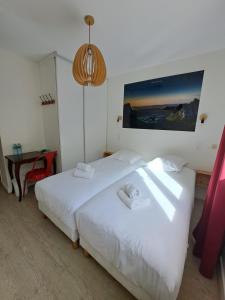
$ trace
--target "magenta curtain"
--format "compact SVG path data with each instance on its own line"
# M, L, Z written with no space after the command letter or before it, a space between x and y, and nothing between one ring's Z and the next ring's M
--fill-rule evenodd
M196 241L193 253L197 256L201 258L200 273L206 277L210 278L212 277L224 243L225 233L225 126L224 128L221 140L212 174L209 184L206 196L203 212L200 220L198 224L194 230L193 234Z

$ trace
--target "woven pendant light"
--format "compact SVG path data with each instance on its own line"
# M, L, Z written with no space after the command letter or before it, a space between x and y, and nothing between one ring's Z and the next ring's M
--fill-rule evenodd
M94 18L89 15L84 18L85 22L89 27L89 42L81 46L78 50L75 56L73 64L73 77L79 84L84 86L88 85L97 86L103 84L106 78L106 67L103 56L98 48L90 42L90 28L94 23Z

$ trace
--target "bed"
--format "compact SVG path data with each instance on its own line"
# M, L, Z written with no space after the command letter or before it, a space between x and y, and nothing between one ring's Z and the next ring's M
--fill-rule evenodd
M171 172L159 171L150 164L138 169L112 185L94 197L77 211L76 217L81 246L93 257L115 278L138 299L167 300L173 300L177 298L182 278L188 243L188 237L191 214L194 200L195 172L185 166L181 172ZM150 204L147 208L136 210L130 210L117 196L118 191L125 183L133 183L140 189L143 196L151 199Z
M66 171L56 175L47 178L39 182L35 186L35 194L38 201L38 208L60 229L75 243L78 239L78 234L75 221L75 213L78 208L96 194L106 188L111 184L125 176L137 168L144 163L141 159L132 164L128 162L116 159L112 156L100 159L90 163L95 169L95 174L92 179L88 179L73 177L74 169Z

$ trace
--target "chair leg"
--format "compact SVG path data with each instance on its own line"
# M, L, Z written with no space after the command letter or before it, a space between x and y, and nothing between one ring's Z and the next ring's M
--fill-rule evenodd
M23 197L25 197L25 194L27 181L26 177L24 181L23 192Z

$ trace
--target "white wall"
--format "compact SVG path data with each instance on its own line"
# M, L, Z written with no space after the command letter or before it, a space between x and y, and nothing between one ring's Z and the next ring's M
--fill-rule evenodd
M61 164L57 171L63 171L75 167L76 163L80 161L84 161L84 145L83 140L84 136L83 125L83 96L85 99L85 118L86 150L86 161L91 161L99 158L106 149L107 97L106 83L100 87L85 87L84 92L82 86L75 82L72 73L72 62L66 60L54 53L40 62L41 90L42 95L50 93L56 98L56 105L43 106L44 133L45 137L45 143L48 148L58 150L58 165Z
M85 101L85 117L86 139L86 161L92 161L102 157L103 152L106 150L106 135L107 113L107 85L106 83L98 87L85 87L84 93Z
M66 170L74 167L78 161L84 161L83 126L83 96L85 100L85 137L86 157L86 161L92 161L101 157L106 148L106 130L107 108L107 103L106 84L99 87L85 87L83 92L83 87L74 81L72 74L72 63L69 62L59 57L56 57L58 107L59 119L60 141L62 165L62 170Z
M62 168L61 165L61 159L60 142L59 131L58 108L57 86L56 79L56 64L54 55L50 55L45 58L39 63L40 73L40 95L47 95L50 93L55 100L56 101L54 105L48 105L42 106L43 121L44 135L45 145L47 149L53 150L57 150L57 171L60 172Z
M15 54L2 49L0 49L0 133L4 155L12 154L12 144L19 142L22 144L24 152L40 149L44 147L44 143L43 126L41 108L39 97L40 90L39 69L38 64Z
M218 145L219 141L225 121L225 50L198 56L183 60L176 61L146 69L133 72L116 77L110 79L108 83L108 118L107 149L114 151L123 148L127 148L135 150L143 154L146 159L150 159L158 155L166 153L173 153L185 157L193 168L207 170L211 170L213 165L217 150L213 149L213 143ZM154 130L130 129L122 128L122 122L116 123L117 115L123 115L123 102L124 84L134 82L166 76L194 71L205 70L204 78L200 102L199 114L204 113L208 114L208 120L203 124L198 120L195 132L166 131Z
M82 161L84 158L83 151L83 96L82 87L75 82L72 75L72 64L66 60L56 57L56 70L57 84L58 106L59 121L60 143L61 153L62 169L63 171L69 169L74 168L77 162Z

